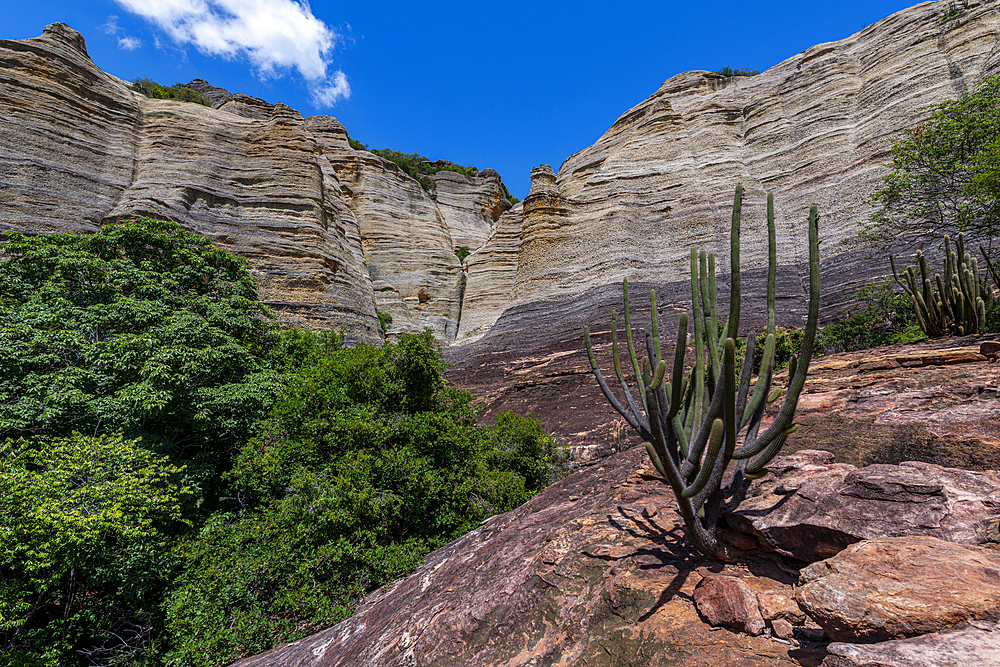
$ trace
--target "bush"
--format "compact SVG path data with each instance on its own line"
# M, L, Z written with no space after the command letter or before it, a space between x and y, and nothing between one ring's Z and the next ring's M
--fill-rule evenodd
M889 345L913 342L927 338L918 326L910 299L898 289L890 278L863 286L857 290L856 295L858 310L852 315L824 328L820 333L820 344L826 353L867 349Z
M132 90L139 92L152 99L163 99L197 103L211 108L211 102L203 96L200 92L177 83L170 87L166 87L148 78L140 77L134 80L131 86Z
M715 71L715 73L728 77L748 77L760 74L760 71L755 69L734 69L727 66Z
M187 566L167 604L167 623L176 647L169 660L178 664L216 665L310 633L349 615L359 596L411 570L428 553L476 527L488 516L517 507L553 480L554 443L535 420L504 413L493 427L478 427L471 395L445 386L442 375L445 365L428 332L421 336L402 334L398 343L339 350L298 374L238 457L235 469L228 475L233 491L231 508L213 515L196 537L177 550Z
M181 497L192 492L177 481L182 470L141 447L139 443L116 436L84 436L76 432L67 438L10 439L0 442L0 567L0 583L0 664L13 667L140 663L163 619L158 602L173 567L164 539L172 524L181 520Z

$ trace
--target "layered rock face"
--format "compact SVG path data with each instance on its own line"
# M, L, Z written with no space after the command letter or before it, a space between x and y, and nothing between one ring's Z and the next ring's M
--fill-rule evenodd
M693 245L716 252L721 301L728 301L729 229L735 184L742 183L746 192L742 210L743 330L763 325L766 254L766 192L774 192L777 223L779 325L802 325L805 316L807 215L812 202L819 206L823 292L821 316L826 322L843 311L858 287L889 269L884 255L868 259L855 234L873 209L866 198L880 186L893 144L926 115L926 106L960 95L1000 68L1000 7L994 2L972 0L959 18L944 20L949 3L926 2L893 15L845 39L812 47L756 76L728 78L709 72L688 72L669 79L649 98L628 111L593 145L569 157L556 172L544 166L533 171L531 190L516 221L503 219L487 244L468 258L469 276L457 348L450 351L454 380L490 398L490 411L519 404L555 417L546 423L566 445L585 445L606 439L617 417L604 403L593 380L577 375L587 367L581 332L585 324L606 344L612 308L621 309L621 278L629 278L635 326L649 326L648 290L655 286L666 331L672 333L679 308L690 310L689 251ZM913 250L903 238L895 249L898 258Z
M306 117L287 107L227 91L197 79L190 85L211 100L213 107L147 98L130 90L128 84L101 71L88 57L82 35L62 24L52 24L39 38L0 42L0 201L0 231L49 232L91 232L104 222L147 216L172 220L247 258L263 299L277 309L285 322L320 328L345 328L350 339L377 343L383 339L375 308L393 315L393 331L419 331L429 326L440 344L450 344L457 335L465 277L456 246L479 247L490 234L495 220L507 206L499 176L490 169L473 178L445 171L437 177L440 205L394 164L368 152L350 149L346 130L331 116Z
M0 88L0 197L5 203L0 228L32 232L93 231L103 222L145 216L173 220L246 257L259 284L260 297L297 324L321 327L345 326L353 338L375 342L381 339L368 271L363 261L357 220L342 198L336 176L299 114L282 105L272 105L243 96L225 103L240 115L195 104L149 99L130 90L127 84L101 71L88 57L82 36L63 24L53 24L37 39L0 42L3 84Z

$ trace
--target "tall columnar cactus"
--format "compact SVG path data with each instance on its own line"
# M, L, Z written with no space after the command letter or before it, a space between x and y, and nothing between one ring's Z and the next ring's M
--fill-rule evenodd
M619 350L617 312L612 313L611 329L614 370L625 399L625 406L611 390L596 363L587 326L583 330L592 370L607 400L643 438L652 463L674 491L690 539L701 553L730 562L737 554L731 546L717 539L716 532L724 501L739 502L750 479L766 475L766 466L782 447L788 435L796 429L793 418L811 358L818 322L820 281L817 206L812 206L809 218L810 295L807 322L798 358L790 362L786 397L773 422L761 433L760 428L766 406L780 398L781 388L772 388L775 335L774 313L776 257L773 197L768 195L768 325L761 368L751 394L750 388L757 332L749 332L741 373L736 375L736 342L740 318L740 279L739 246L742 186L736 188L731 231L731 287L728 319L719 332L717 314L714 253L691 251L692 316L685 312L680 316L671 374L668 379L666 359L662 359L655 291L651 291L651 332L639 332L645 340L646 355L637 354L629 314L627 281L623 281L625 334L628 357L640 392L636 401L622 371ZM688 373L685 363L689 324L693 324L694 362ZM744 433L743 444L737 447L739 433Z
M980 280L976 258L965 251L964 235L960 233L956 245L956 251L952 250L949 235L944 236L945 258L944 277L935 273L932 281L929 273L925 256L918 250L916 255L917 267L907 266L901 279L895 265L894 259L890 254L890 262L895 280L909 296L914 307L921 330L930 337L938 337L946 335L970 335L980 332L986 324L986 315L993 306L994 298L992 290L986 282Z

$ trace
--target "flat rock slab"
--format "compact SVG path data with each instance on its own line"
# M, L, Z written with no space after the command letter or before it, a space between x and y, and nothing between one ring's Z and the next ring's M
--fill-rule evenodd
M821 667L1000 667L1000 629L993 623L975 622L971 624L962 624L950 630L918 637L866 645L860 644L834 643L828 646L828 654Z
M908 535L925 535L960 544L997 547L997 524L1000 519L1000 474L995 471L975 472L918 462L906 462L901 465L874 464L860 469L850 465L835 463L831 453L803 450L790 455L776 458L769 467L769 474L752 485L745 500L726 519L732 527L755 536L764 548L807 562L813 562L833 556L849 545L861 540Z
M792 667L800 664L788 653L799 649L763 636L751 636L726 629L711 629L698 614L693 599L697 583L712 574L737 578L755 592L770 590L791 597L794 579L766 560L726 567L697 555L687 544L670 489L649 470L645 449L637 448L563 479L517 510L493 518L474 531L429 555L414 573L373 593L358 607L355 615L320 633L237 663L241 667L370 667L392 665L491 667L523 665L629 665L685 667Z
M954 544L931 537L913 536L876 539L856 544L830 559L809 566L800 573L801 587L796 590L796 599L804 611L821 626L832 639L843 642L876 642L909 637L941 631L963 622L1000 619L1000 553L979 547Z

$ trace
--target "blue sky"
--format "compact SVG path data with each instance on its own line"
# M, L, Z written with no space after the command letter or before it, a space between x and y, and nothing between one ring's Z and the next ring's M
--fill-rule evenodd
M85 35L90 56L102 69L128 80L144 75L167 85L200 77L215 85L294 107L306 116L326 112L339 118L353 137L374 148L386 147L499 171L515 197L527 194L530 168L545 162L557 169L567 156L593 143L621 114L653 93L663 81L683 71L726 67L765 69L817 43L841 39L913 3L902 0L763 0L753 3L722 0L642 2L479 2L474 0L427 2L300 2L296 0L6 0L0 38L17 39L38 36L46 24L62 20Z

